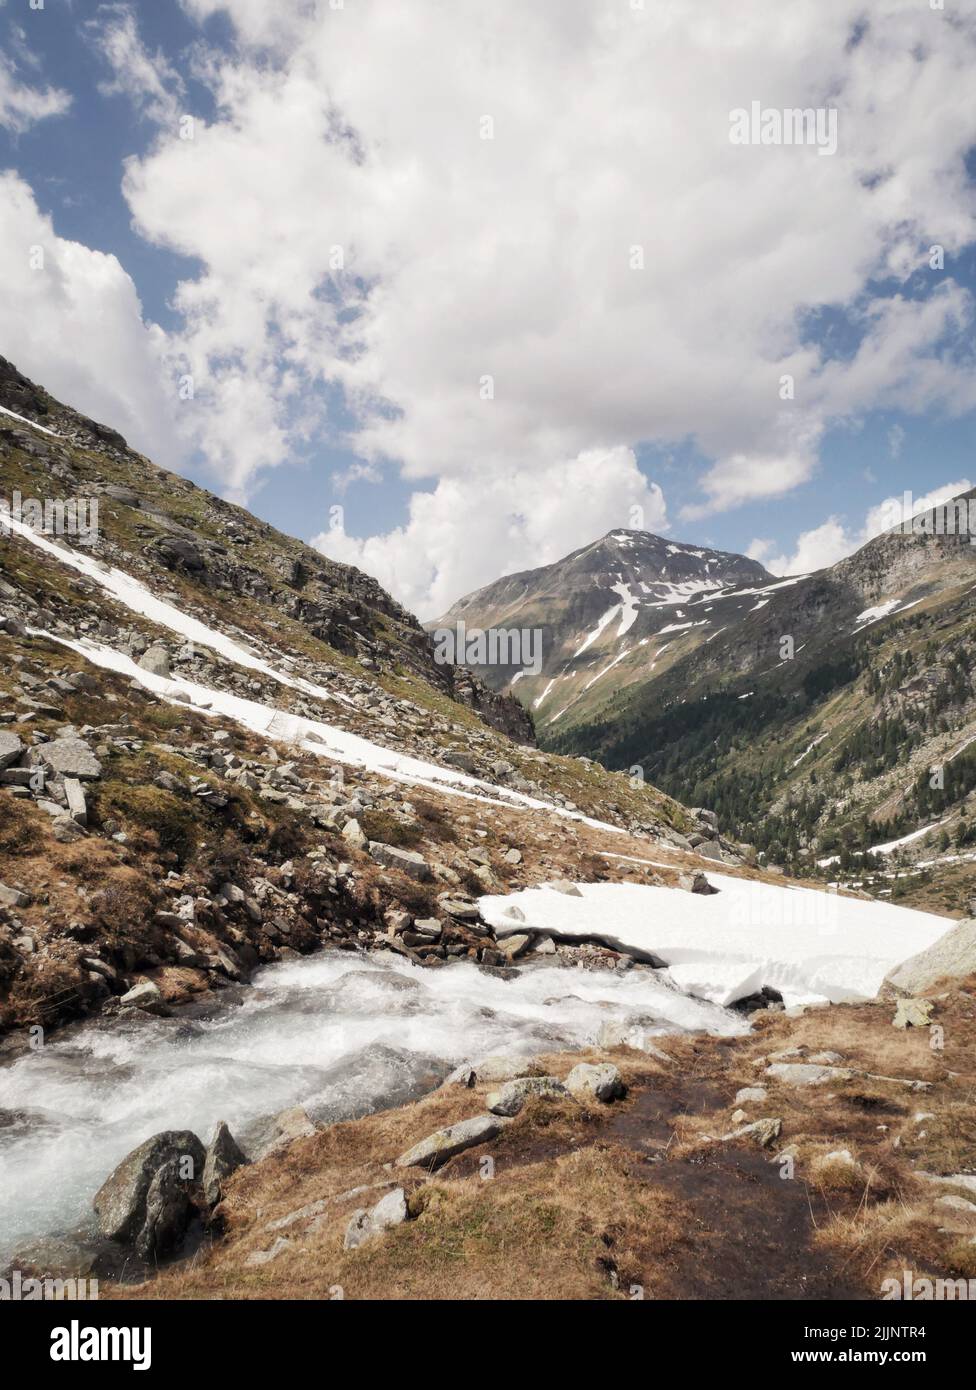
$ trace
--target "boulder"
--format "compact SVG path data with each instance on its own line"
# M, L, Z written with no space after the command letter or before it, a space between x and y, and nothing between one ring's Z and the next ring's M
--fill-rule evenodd
M0 905L16 909L25 908L30 905L31 899L28 894L0 882Z
M253 1138L247 1145L248 1154L253 1162L264 1158L298 1139L312 1137L318 1132L306 1111L300 1107L293 1107L266 1119L258 1125Z
M354 1249L366 1241L407 1220L408 1214L407 1202L403 1188L398 1187L381 1198L370 1210L359 1209L353 1215L347 1227L344 1239L344 1249Z
M24 746L18 735L0 730L0 771L4 771L18 761L23 754Z
M220 1201L222 1185L226 1178L240 1167L246 1165L248 1160L237 1144L225 1122L219 1121L214 1136L206 1151L202 1179L204 1197L209 1207L213 1207Z
M596 1064L580 1063L572 1069L566 1079L565 1085L569 1092L579 1100L596 1100L607 1103L623 1095L625 1090L619 1071L614 1065L607 1063Z
M932 1000L909 998L900 998L897 1002L895 1015L893 1021L893 1026L900 1029L905 1030L910 1027L927 1027L931 1022L931 1016L934 1006Z
M764 1118L741 1127L721 1137L722 1143L743 1138L753 1138L761 1148L766 1148L780 1135L782 1126L781 1118Z
M418 881L428 881L432 876L430 867L419 853L375 841L369 841L369 853L375 861L387 867L399 870L408 876Z
M734 1103L738 1106L747 1103L761 1103L767 1099L767 1090L763 1087L746 1087L739 1090L736 1095Z
M583 896L578 886L570 881L563 879L556 879L540 885L544 888L561 893L567 896L581 897ZM508 915L512 915L511 908Z
M95 1195L94 1205L100 1233L108 1239L132 1245L143 1258L151 1258L171 1251L181 1241L194 1209L191 1190L199 1181L205 1161L205 1151L198 1137L190 1131L166 1131L152 1137L130 1153L117 1167Z
M395 1160L395 1167L421 1166L430 1169L438 1167L457 1154L495 1138L511 1120L491 1114L482 1114L435 1132L419 1142Z
M556 1078L551 1076L526 1077L506 1082L500 1089L489 1094L486 1101L488 1108L493 1114L512 1117L520 1113L528 1099L536 1096L556 1100L570 1097L567 1087Z
M710 895L720 892L709 881L703 871L696 871L692 873L683 873L679 875L678 885L681 889L700 895Z
M138 663L139 667L149 673L160 677L169 678L171 674L171 660L169 650L163 644L154 644L143 654Z
M850 1079L855 1074L850 1070L827 1065L779 1062L770 1064L766 1068L767 1075L787 1085L794 1086L813 1086Z
M352 847L358 849L365 849L368 841L357 819L351 817L345 824L342 830L342 838Z
M903 962L887 974L882 988L901 996L915 996L930 990L942 979L959 979L976 972L976 918L969 918L953 926L931 946Z
M64 782L64 791L67 802L69 816L77 824L81 826L87 826L87 803L81 783L77 778L65 777Z
M51 770L64 776L84 780L96 779L101 776L102 770L101 764L91 749L82 739L74 737L64 737L40 746L37 751L42 760Z
M120 1006L147 1009L158 1008L162 1002L162 996L158 987L150 981L144 979L120 997Z

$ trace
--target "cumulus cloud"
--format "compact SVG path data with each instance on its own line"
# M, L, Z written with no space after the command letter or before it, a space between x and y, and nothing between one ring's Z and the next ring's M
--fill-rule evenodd
M144 324L139 299L133 282L116 258L56 235L50 218L39 210L30 187L13 172L0 174L0 340L19 368L64 401L121 431L129 441L161 463L174 466L181 456L166 388L166 341L160 330Z
M471 1L269 7L256 0L182 0L198 21L224 12L236 28L234 51L210 52L200 69L213 88L217 116L189 141L165 136L126 167L124 190L141 234L200 261L203 269L174 298L186 325L175 343L203 399L200 443L226 488L245 498L258 475L323 437L350 446L368 472L391 461L420 486L405 526L349 547L414 604L437 609L450 584L489 581L499 559L488 538L504 533L511 486L530 499L559 483L571 461L647 442L691 441L709 460L690 517L785 493L813 476L822 435L832 422L875 408L966 410L976 405L976 379L964 357L975 306L951 276L954 255L974 238L976 203L963 163L976 106L971 76L976 30L971 19L920 9L914 0L878 0L865 22L862 0L793 0L788 12L742 0L731 28L693 0L644 7L573 0L545 6ZM731 146L728 113L761 95L765 106L836 106L839 151L828 159L807 148ZM442 558L434 496L484 513L458 566ZM870 286L924 272L935 234L948 255L937 294L879 297ZM840 361L809 324L822 305L843 310L857 343ZM340 427L329 408L338 390L345 403Z
M769 540L753 540L747 552L750 557L759 560L774 574L782 576L809 573L832 565L859 549L874 537L904 522L912 516L930 509L969 490L973 485L968 479L963 478L935 488L920 496L911 495L907 505L905 495L890 496L869 510L861 527L849 529L837 516L832 516L820 525L800 534L793 553L773 557L775 543Z
M361 540L347 535L340 523L313 539L313 543L335 559L354 564L372 574L426 620L440 615L461 595L498 576L548 564L619 526L658 530L668 527L662 491L642 476L631 449L619 448L607 451L589 451L576 458L526 473L513 469L471 478L445 477L432 493L414 493L408 523L387 535Z

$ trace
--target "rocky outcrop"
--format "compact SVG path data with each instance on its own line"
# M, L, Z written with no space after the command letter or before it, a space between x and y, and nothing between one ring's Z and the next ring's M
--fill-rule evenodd
M955 925L930 947L903 962L886 976L883 990L897 995L912 996L925 993L941 981L959 979L976 972L976 918L970 918Z

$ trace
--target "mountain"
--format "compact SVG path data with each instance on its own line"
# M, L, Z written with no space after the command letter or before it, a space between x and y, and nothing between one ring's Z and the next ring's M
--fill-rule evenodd
M649 672L665 670L676 657L696 648L720 626L713 605L721 596L721 623L734 622L757 603L757 594L776 581L759 563L739 555L673 542L644 531L616 530L554 564L505 577L462 599L427 630L451 629L463 622L467 629L506 629L540 633L541 657L537 674L524 671L517 663L476 664L472 667L491 689L516 691L547 736L583 721L600 707L608 692L646 683Z
M913 1243L892 1257L895 1267L971 1270L970 1247L931 1243L954 1220L913 1177L913 1164L946 1179L972 1165L957 1136L972 1131L972 926L906 911L851 893L806 892L746 860L707 808L690 809L642 779L535 746L521 705L441 659L436 642L368 576L335 563L130 450L119 434L76 413L0 362L0 903L0 1279L132 1281L135 1298L182 1296L427 1297L658 1296L874 1295L892 1190L909 1195ZM725 606L738 619L715 639L763 651L769 609L807 595L789 621L814 623L819 605L869 586L880 612L887 586L937 584L899 550L840 581L783 589L749 562L633 537L579 562L578 621L605 634L608 601L639 638ZM893 1005L876 997L895 966L910 970L912 1023L936 1008L946 1047L936 1051L891 1028ZM824 1106L799 1082L823 1053L837 1062ZM781 1134L795 1149L803 1182L783 1183L769 1158ZM926 1127L908 1126L896 1148L876 1115L908 1117L925 1090ZM632 728L608 723L599 738L646 740L638 704ZM677 626L690 651L704 628ZM946 554L942 580L969 562ZM497 1180L483 1178L497 1142Z
M707 570L732 586L679 594L677 577L657 575L676 590L643 592L647 568L620 580L618 609L601 606L616 578L611 564L601 567L600 619L567 655L576 634L565 616L575 600L552 590L551 573L572 570L586 549L555 566L488 587L450 610L472 626L523 613L555 633L543 688L532 700L540 741L548 749L592 756L611 768L633 769L681 800L714 808L724 831L795 874L832 872L877 892L954 910L964 908L974 888L976 753L976 693L972 674L976 660L976 551L967 534L937 534L930 523L906 533L895 527L826 571L782 580L714 564ZM596 543L602 557L628 548L624 532ZM635 547L660 557L660 538L636 538ZM976 493L967 493L953 503L968 512ZM515 686L517 693L540 682L524 676ZM509 593L510 607L491 599Z
M255 966L332 942L354 949L380 941L414 959L491 958L493 941L469 931L473 896L592 862L592 874L615 875L612 861L593 857L612 835L624 855L648 837L687 848L688 836L705 837L716 859L737 863L735 849L711 824L660 793L576 758L548 755L534 747L531 720L517 699L487 688L470 672L439 661L429 635L370 576L331 560L130 449L121 435L67 407L0 358L0 1029L115 1007L128 990L146 985L166 1002L244 981ZM429 936L409 934L414 917L438 924Z

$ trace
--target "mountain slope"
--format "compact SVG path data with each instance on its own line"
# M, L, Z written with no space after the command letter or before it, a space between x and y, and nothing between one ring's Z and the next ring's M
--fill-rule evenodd
M515 699L487 690L471 674L437 662L429 636L371 578L328 559L130 450L118 434L77 414L0 361L0 582L0 1029L30 1022L55 1023L93 1009L115 1008L134 986L154 1009L246 980L254 966L331 942L352 949L379 942L419 962L466 954L490 963L495 942L470 928L472 895L592 865L594 875L627 875L646 838L679 847L699 833L728 864L737 856L711 825L660 793L577 759L548 755L530 746L531 724ZM89 546L77 535L44 534L27 523L31 501L99 504ZM611 848L624 857L618 866L596 855Z
M451 628L462 622L469 629L515 629L540 633L542 662L538 673L528 673L515 664L477 665L473 668L494 690L513 689L532 710L539 729L564 729L585 719L601 704L607 692L646 682L652 671L665 670L676 657L697 648L723 624L734 621L762 599L755 596L775 582L759 563L738 555L672 542L646 532L618 529L550 566L505 577L462 599L427 630ZM713 608L722 595L721 609Z
M976 701L972 673L976 652L976 552L965 535L909 534L894 531L878 537L832 568L767 590L765 602L643 684L612 693L588 719L567 730L543 729L546 746L594 755L611 767L642 766L645 775L676 795L714 806L724 828L797 871L836 854L843 870L875 869L866 879L876 891L921 894L916 900L963 908L974 879L970 854L976 759L966 748L976 735ZM892 856L925 865L924 871L905 878L896 877ZM889 844L932 826L905 846ZM940 884L931 883L932 860L938 860ZM864 860L864 852L880 847L881 858Z

